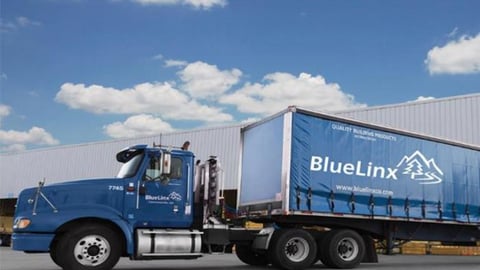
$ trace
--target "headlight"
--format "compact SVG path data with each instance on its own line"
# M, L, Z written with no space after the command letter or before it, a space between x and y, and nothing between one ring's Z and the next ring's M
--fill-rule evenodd
M31 224L31 220L27 218L20 218L16 220L14 225L13 228L16 229L24 229L30 225Z

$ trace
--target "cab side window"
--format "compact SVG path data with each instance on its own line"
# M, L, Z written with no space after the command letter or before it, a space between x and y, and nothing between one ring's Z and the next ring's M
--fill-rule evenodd
M159 166L158 157L153 157L155 158L151 158L149 166L146 171L145 174L145 180L158 180L162 178L160 174L160 170ZM182 173L183 163L181 158L176 158L172 157L171 162L171 174L166 176L169 179L179 179L182 177Z
M153 157L150 159L150 163L146 170L145 175L145 180L156 180L160 179L160 176L159 159L158 157Z
M172 168L170 178L173 179L178 179L182 177L182 172L183 164L182 159L178 158L172 158L171 161Z

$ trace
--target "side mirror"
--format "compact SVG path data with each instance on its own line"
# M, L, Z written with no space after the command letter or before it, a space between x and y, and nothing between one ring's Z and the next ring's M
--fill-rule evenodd
M171 173L171 153L166 151L161 151L161 155L159 161L160 165L159 163L160 174L163 175L170 175Z

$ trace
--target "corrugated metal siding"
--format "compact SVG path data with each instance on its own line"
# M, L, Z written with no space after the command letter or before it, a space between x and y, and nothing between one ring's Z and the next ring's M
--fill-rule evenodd
M95 143L34 150L18 153L0 155L0 198L17 197L20 191L26 187L34 186L45 177L47 184L76 179L86 179L108 177L115 177L121 165L115 158L115 154L125 147L138 144L145 144L152 145L153 142L168 146L181 146L187 140L191 142L190 150L196 154L197 159L206 160L211 155L217 156L224 171L225 189L237 189L238 168L240 151L240 126L231 126L164 134L142 138L108 141Z
M337 115L376 124L383 125L395 128L433 136L474 145L480 145L480 94L469 95L440 99L436 99L419 102L414 102L389 106L374 107L358 110L338 112Z

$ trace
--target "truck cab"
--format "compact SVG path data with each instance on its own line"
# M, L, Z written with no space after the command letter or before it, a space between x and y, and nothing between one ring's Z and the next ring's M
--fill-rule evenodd
M193 258L201 256L203 225L212 211L209 211L209 197L199 188L209 184L216 187L216 173L210 173L210 179L196 177L203 183L194 183L195 176L194 155L191 151L165 149L160 147L147 147L147 145L137 145L122 150L116 155L116 159L123 164L116 178L73 181L44 186L44 182L40 182L38 187L25 189L19 196L14 221L13 249L28 252L49 252L54 262L65 269L111 269L122 255L134 259ZM198 166L198 171L215 170L216 162L211 158L204 167ZM194 201L194 188L197 188L197 198L203 197L207 199Z
M113 191L124 191L125 201L122 211L124 219L128 220L133 228L157 227L162 228L172 227L177 228L191 228L193 221L192 208L193 188L193 153L186 151L166 151L159 148L148 148L144 146L137 146L120 151L117 155L117 160L124 163L117 177L123 181L122 185L112 187Z

